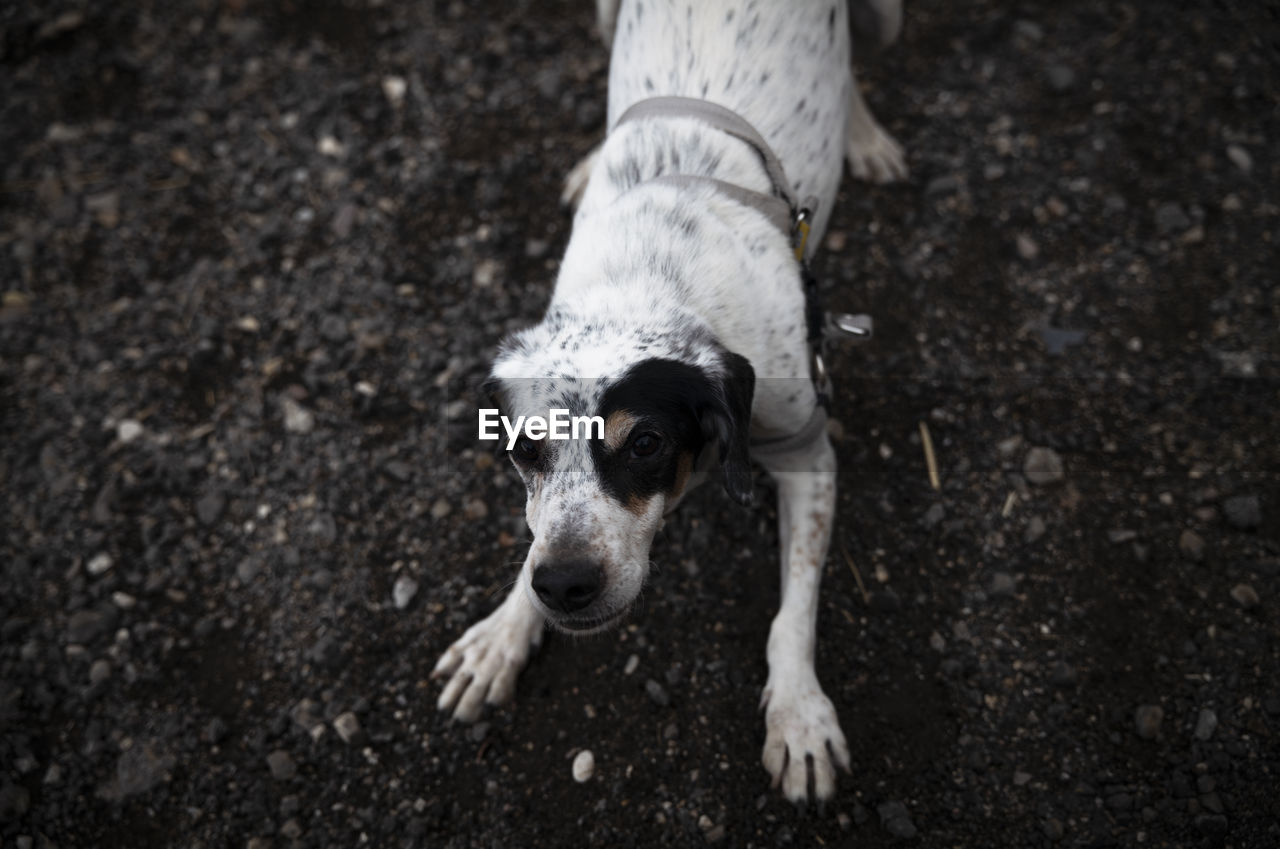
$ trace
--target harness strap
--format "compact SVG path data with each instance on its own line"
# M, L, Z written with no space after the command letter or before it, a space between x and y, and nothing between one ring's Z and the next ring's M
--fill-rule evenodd
M720 179L697 175L672 174L655 177L645 182L654 183L681 188L698 185L708 185L741 205L757 209L778 229L787 237L791 236L793 215L790 207L785 200L748 189Z
M614 129L630 121L656 117L699 119L728 134L746 143L757 152L772 183L775 194L787 203L793 212L800 207L787 179L782 164L766 141L754 127L737 113L723 106L701 99L672 96L660 96L636 102L622 114L614 125Z
M828 418L828 410L824 404L817 404L807 422L797 432L777 437L753 438L749 442L751 454L756 457L775 455L784 455L808 446L825 431Z

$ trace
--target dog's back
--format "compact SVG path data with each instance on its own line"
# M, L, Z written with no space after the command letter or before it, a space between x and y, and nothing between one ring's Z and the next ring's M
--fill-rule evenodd
M629 106L647 98L670 95L703 99L732 109L757 129L777 154L798 197L817 197L822 218L829 213L840 178L844 136L852 78L847 4L830 0L791 0L787 2L675 2L671 0L623 0L618 11L610 68L608 117L610 129Z

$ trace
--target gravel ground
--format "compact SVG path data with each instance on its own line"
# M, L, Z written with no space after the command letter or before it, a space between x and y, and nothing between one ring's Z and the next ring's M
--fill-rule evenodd
M525 539L519 481L473 438L473 391L502 333L539 317L569 225L556 202L561 176L599 138L608 66L586 2L449 3L57 0L0 7L0 481L0 842L4 847L563 846L1276 846L1280 759L1280 453L1274 416L1280 397L1277 266L1280 19L1273 4L1227 0L1195 13L1181 3L909 2L904 38L863 76L872 105L910 152L913 180L886 188L847 182L818 266L832 306L875 314L876 342L835 356L842 496L820 619L819 672L842 717L856 766L824 813L797 811L769 791L759 760L765 635L777 598L772 508L738 509L714 486L696 493L654 546L657 570L642 607L620 631L579 642L552 636L524 676L518 701L471 727L452 727L435 713L434 659L510 582ZM929 485L920 424L936 446L940 490Z

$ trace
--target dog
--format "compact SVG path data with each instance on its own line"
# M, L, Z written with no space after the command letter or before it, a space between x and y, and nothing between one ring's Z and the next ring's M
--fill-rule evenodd
M469 629L440 657L432 676L446 679L437 707L464 722L513 697L517 677L547 626L576 635L605 630L625 616L646 582L651 541L665 518L699 480L716 473L734 501L751 503L753 459L777 482L782 596L767 641L768 678L761 697L766 729L762 763L787 799L824 801L834 794L837 768L851 769L846 739L813 667L819 584L834 519L836 459L826 431L803 281L804 259L822 239L846 158L854 175L881 182L906 176L902 149L868 112L851 69L851 24L875 44L894 40L901 25L901 0L862 0L852 17L844 0L673 3L668 0L598 0L598 19L605 40L612 43L606 140L568 176L566 193L578 207L552 299L541 322L504 340L486 385L503 411L530 417L558 408L603 420L597 438L555 441L526 434L512 440L509 454L526 487L526 517L533 541L512 591L492 614ZM778 206L797 215L779 223ZM807 228L804 245L792 237Z

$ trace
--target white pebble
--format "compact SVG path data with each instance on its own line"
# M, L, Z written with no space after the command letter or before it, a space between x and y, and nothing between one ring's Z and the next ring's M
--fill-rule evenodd
M294 433L308 433L314 428L314 415L291 398L286 396L281 400L286 431Z
M324 155L339 158L345 154L345 146L340 143L336 138L331 135L325 135L319 139L317 147L319 152Z
M1226 153L1228 157L1236 167L1246 174L1251 171L1253 165L1251 156L1245 148L1236 144L1232 144L1227 147Z
M135 440L143 434L143 427L141 423L133 419L126 419L119 422L117 426L117 436L120 442L127 444Z
M360 733L361 729L357 716L352 712L348 711L341 714L333 720L333 727L343 741L349 743Z
M624 675L632 675L638 667L640 660L637 654L631 654L626 662L624 669Z
M578 753L573 762L572 767L572 772L574 780L579 783L584 783L590 779L594 773L595 763L593 753L588 749L584 749Z
M402 610L407 608L419 589L419 583L413 578L406 575L401 575L396 580L393 587L393 601L396 608Z
M403 101L407 88L406 80L402 77L393 75L382 77L381 86L384 94L390 103L394 106L399 106Z
M113 558L107 552L101 552L94 556L86 565L86 569L89 574L95 576L100 575L110 570L114 564Z

